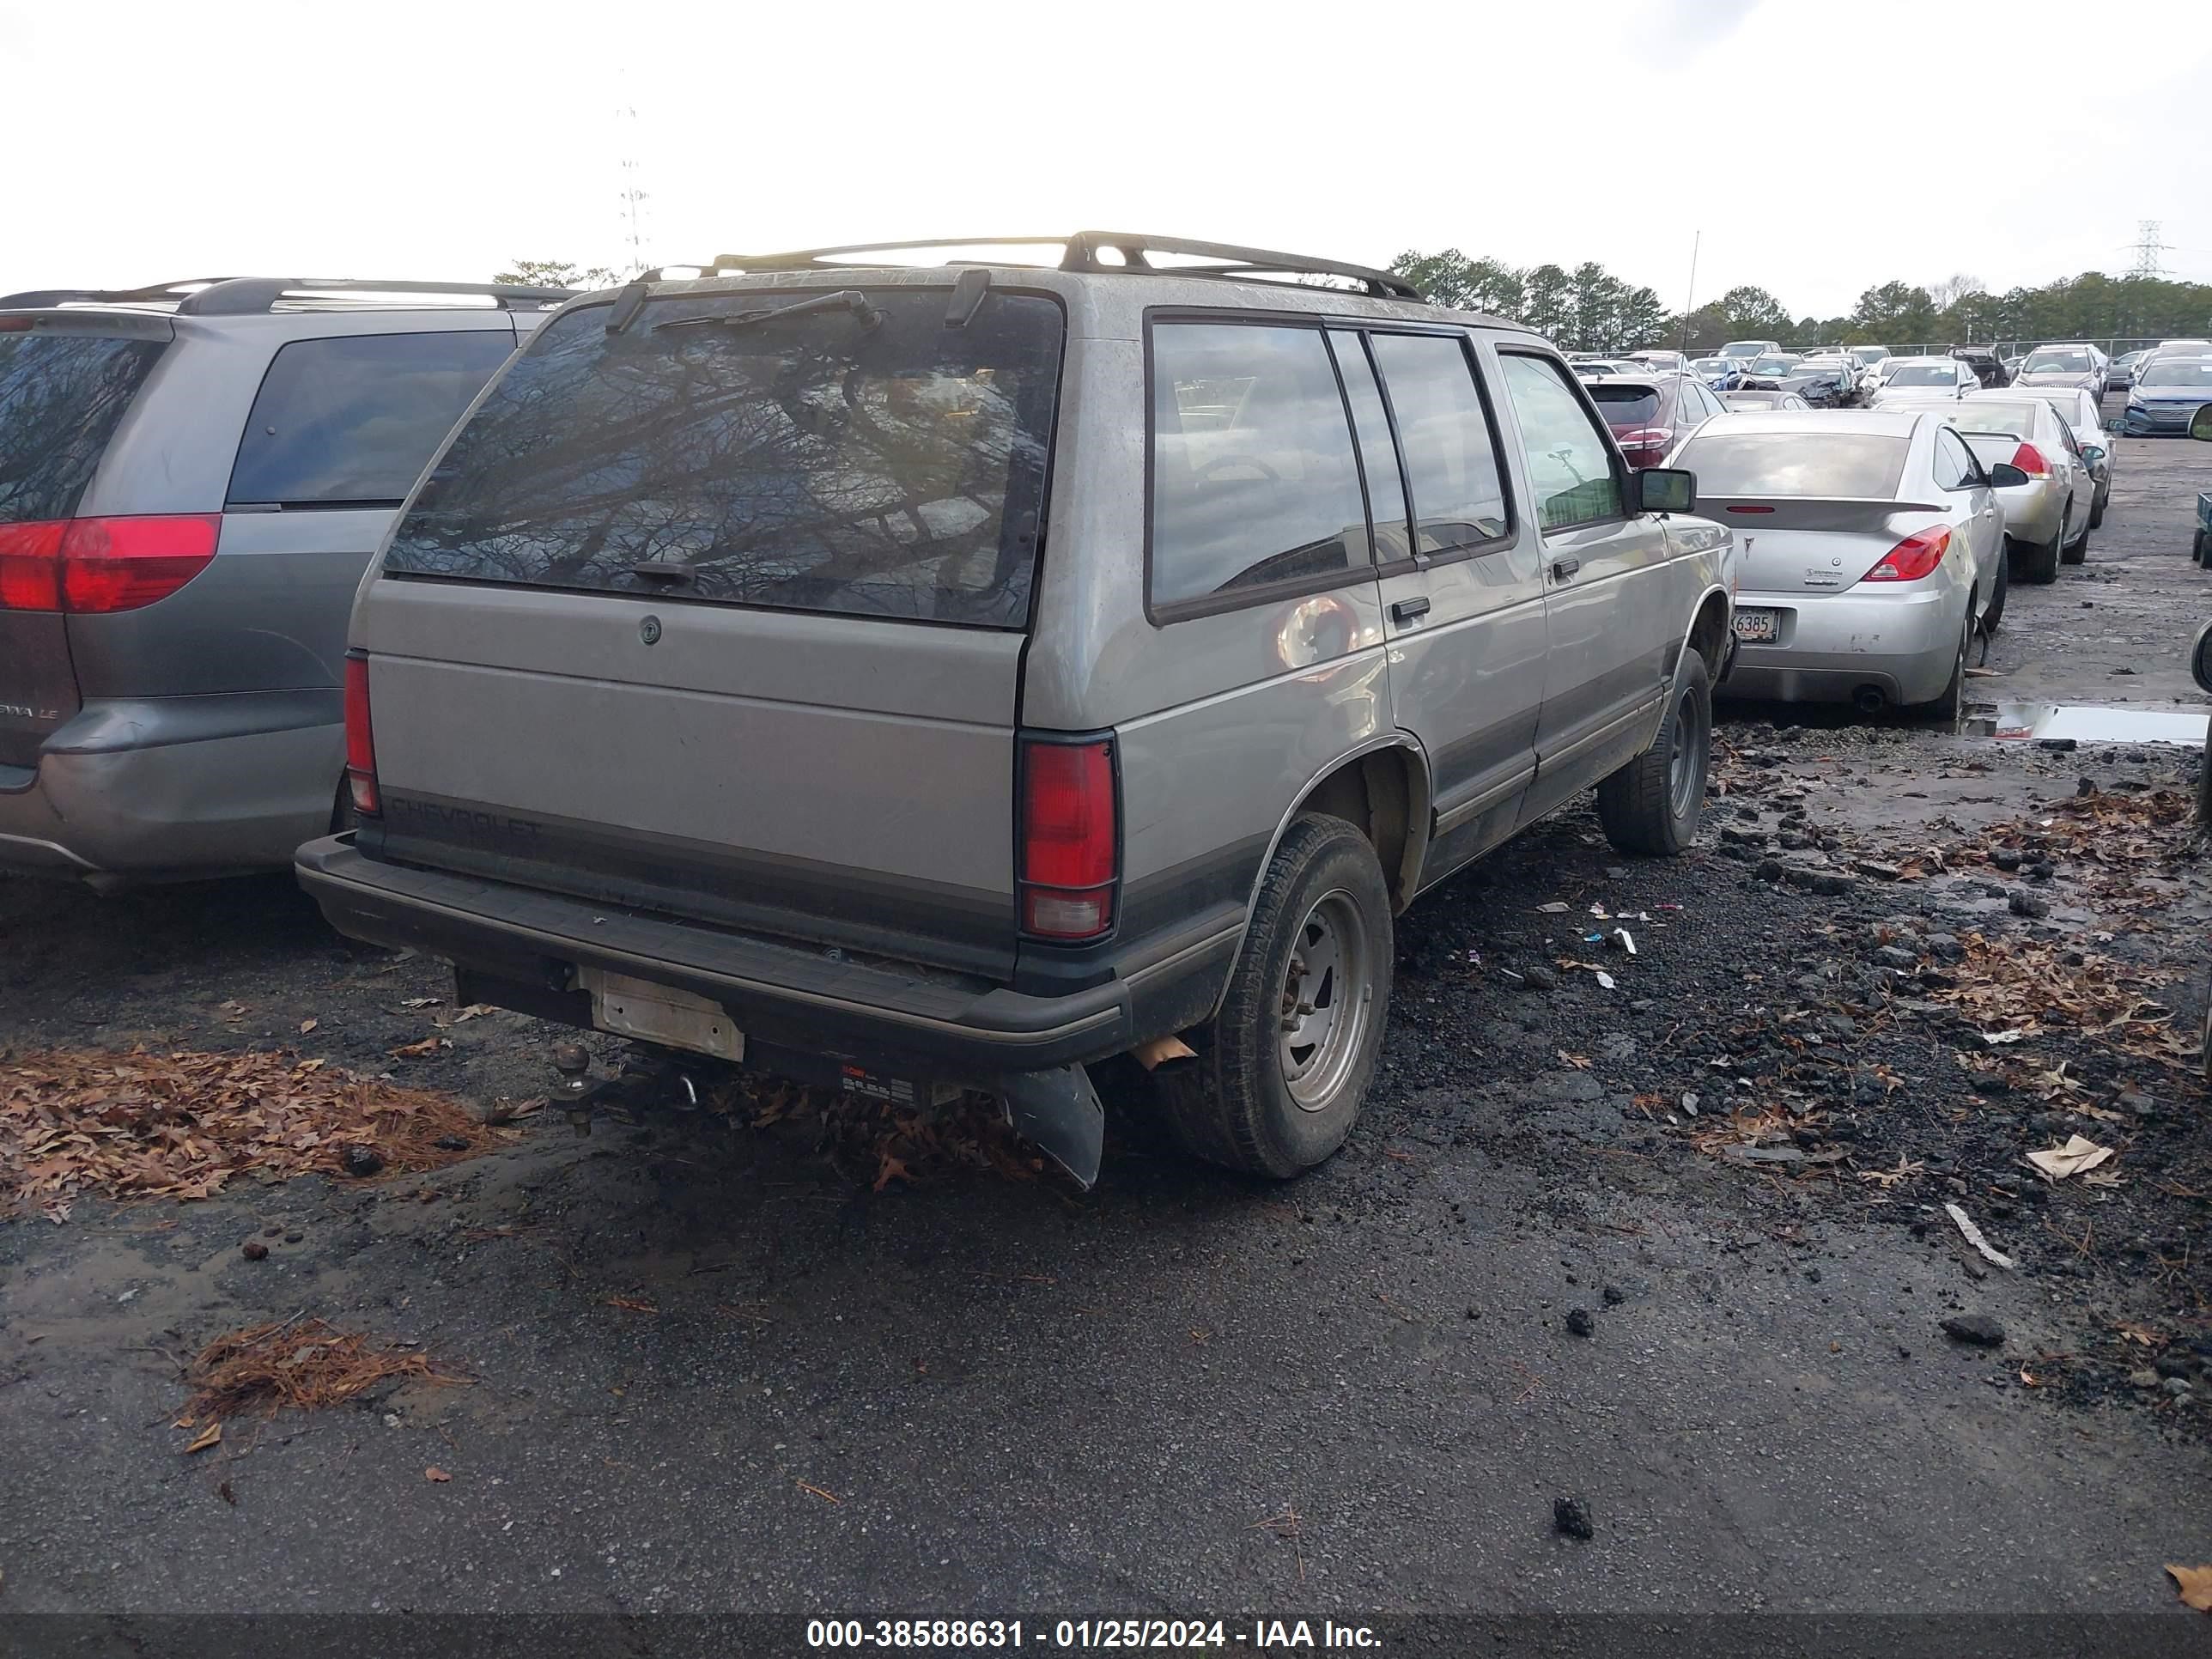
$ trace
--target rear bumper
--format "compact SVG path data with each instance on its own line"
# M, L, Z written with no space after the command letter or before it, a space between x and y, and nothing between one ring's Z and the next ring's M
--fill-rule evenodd
M1921 592L1861 596L1851 592L1822 597L1745 591L1737 596L1736 610L1775 609L1781 614L1782 639L1772 644L1742 643L1723 691L1728 696L1808 702L1850 702L1863 688L1872 687L1894 704L1929 702L1942 694L1949 679L1971 590L1963 581Z
M335 694L288 692L91 703L46 738L34 767L0 767L0 871L82 878L100 885L222 875L285 867L299 842L328 828L343 761L343 726L333 722Z
M1033 995L963 976L833 958L819 951L659 917L631 914L538 890L368 859L343 835L301 847L295 866L300 882L338 931L386 945L416 947L500 985L536 988L523 1011L588 1026L589 1002L574 987L578 968L597 967L684 990L721 1004L746 1040L908 1074L982 1086L1012 1074L1101 1060L1204 1017L1225 975L1242 930L1220 920L1101 983L1060 996Z

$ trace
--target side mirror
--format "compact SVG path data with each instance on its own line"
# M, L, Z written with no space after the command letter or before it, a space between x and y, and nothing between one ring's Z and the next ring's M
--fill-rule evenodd
M2195 637L2191 659L2191 671L2195 682L2208 693L2212 693L2212 621L2201 626Z
M2029 483L2028 474L2022 469L2009 463L2000 463L1988 469L1990 486L1996 489L2014 488Z
M2189 434L2194 440L2212 441L2212 404L2197 407L2191 421Z
M1683 469L1647 468L1634 474L1639 510L1645 513L1686 514L1693 511L1697 502L1695 473Z

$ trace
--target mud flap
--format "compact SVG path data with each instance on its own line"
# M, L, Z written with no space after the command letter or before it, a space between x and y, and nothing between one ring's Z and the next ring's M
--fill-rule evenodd
M1103 1108L1084 1067L1072 1064L1049 1070L1012 1074L1000 1079L998 1092L1012 1128L1030 1139L1058 1163L1087 1191L1094 1185L1101 1164L1103 1137Z

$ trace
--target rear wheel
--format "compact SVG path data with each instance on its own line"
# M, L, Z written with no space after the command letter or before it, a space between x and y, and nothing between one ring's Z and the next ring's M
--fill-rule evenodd
M1919 717L1941 722L1955 729L1962 714L1965 672L1973 629L1970 620L1960 637L1948 684L1935 700L1916 705L1912 712Z
M2008 538L2008 554L2019 568L2021 580L2039 584L2048 584L2056 580L2060 565L2062 528L2046 543L2039 544Z
M1365 836L1346 820L1318 815L1297 819L1285 833L1270 864L1219 1015L1209 1027L1189 1036L1200 1058L1157 1079L1169 1127L1185 1149L1202 1159L1247 1173L1287 1179L1326 1159L1341 1146L1359 1112L1377 1060L1391 985L1394 946L1389 896L1379 862Z
M2196 532L2192 544L2192 562L2201 566L2208 563L2208 556L2212 556L2212 538L2208 538L2208 532L2200 529Z
M1987 634L1993 635L2001 623L2008 595L2009 574L2009 559L2002 553L1996 562L1995 579L1990 597L1983 612L1982 620L1983 629Z
M2071 545L2064 548L2062 554L2063 562L2069 565L2080 565L2085 561L2094 524L2094 517L2085 520L2079 537ZM2067 511L2070 514L2072 505L2069 501Z
M1596 797L1600 821L1610 842L1621 852L1662 856L1677 854L1694 840L1705 791L1712 730L1710 676L1701 654L1693 647L1684 648L1665 716L1651 746L1599 784Z
M2089 524L2091 529L2100 528L2106 514L2109 496L2109 491L2100 490L2094 498Z

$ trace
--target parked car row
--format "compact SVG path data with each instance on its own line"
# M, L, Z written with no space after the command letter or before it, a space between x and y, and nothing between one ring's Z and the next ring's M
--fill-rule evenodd
M577 296L483 290L477 310L408 308L281 283L0 307L0 861L102 882L254 866L295 837L297 876L343 933L451 959L465 998L918 1107L975 1088L1083 1180L1097 1172L1103 1115L1085 1066L1136 1054L1161 1062L1132 1085L1195 1155L1279 1177L1326 1158L1350 1131L1376 1066L1391 991L1394 916L1424 891L1585 787L1625 852L1669 854L1696 833L1710 753L1711 687L1730 665L1734 537L1698 514L1689 474L1632 464L1606 417L1703 423L1719 409L1692 374L1581 383L1552 347L1519 326L1434 307L1388 272L1212 244L1087 234L1034 267L846 249L718 262L708 276Z

